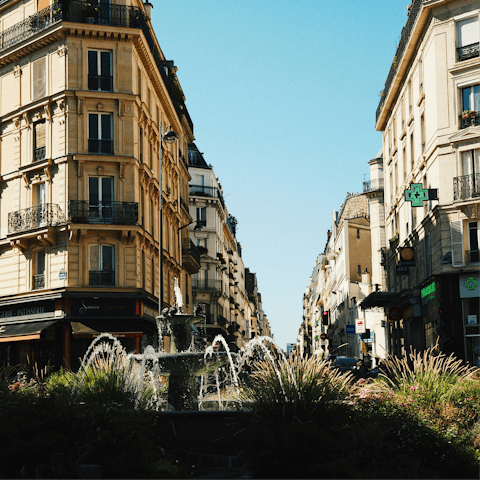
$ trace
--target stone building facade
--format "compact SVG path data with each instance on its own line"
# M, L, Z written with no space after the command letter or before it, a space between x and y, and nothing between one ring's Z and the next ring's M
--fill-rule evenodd
M441 350L477 365L480 351L480 311L479 210L480 94L479 3L471 0L414 0L377 109L376 130L383 132L383 160L385 171L385 207L387 242L386 261L388 293L376 302L389 307L390 348L392 353L403 356L412 348L420 350L434 346L438 338Z
M27 355L40 366L75 366L91 341L101 332L109 332L118 337L128 350L139 352L148 343L155 343L157 334L155 318L159 310L159 293L163 308L172 305L174 278L179 280L188 311L192 309L191 276L200 266L194 249L188 244L188 232L180 228L191 221L188 205L188 145L193 139L193 128L173 63L166 60L153 32L149 15L152 6L137 0L104 2L12 0L0 2L0 189L0 363L15 364L25 361Z

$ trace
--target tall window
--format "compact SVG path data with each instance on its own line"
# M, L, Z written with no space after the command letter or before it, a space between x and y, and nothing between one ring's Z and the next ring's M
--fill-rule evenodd
M33 200L36 208L34 210L34 226L39 227L46 226L48 219L48 208L46 202L46 195L45 182L34 184L33 192L34 196Z
M469 222L468 225L468 263L478 263L480 260L479 250L480 240L479 233L480 235L479 222Z
M423 114L421 117L420 125L421 131L421 148L422 154L425 150L425 145L426 141L425 136L425 119Z
M479 56L479 26L478 17L477 16L457 22L457 57L458 61L462 61Z
M205 227L206 225L206 209L205 207L201 207L196 209L196 216L197 224Z
M414 133L412 132L410 136L410 145L411 163L411 169L413 172L415 160L415 152L414 137Z
M112 53L108 51L88 51L88 90L105 91L113 91L112 61Z
M114 246L101 244L89 245L89 285L108 286L115 286L115 262L114 257L115 251Z
M111 223L113 219L114 183L113 177L89 177L89 216L92 222L97 218L99 223Z
M45 57L33 62L33 100L37 100L46 96L46 81L45 77L46 65L46 58Z
M461 89L462 113L461 128L465 128L474 125L478 125L480 116L480 85L478 84ZM466 113L470 113L470 115L465 116ZM464 112L466 111L472 111L470 112Z
M89 128L88 151L92 153L113 154L113 118L111 114L91 114L89 116Z
M45 119L33 123L34 141L34 161L40 161L46 159L46 123Z
M45 250L41 250L36 253L35 258L35 274L33 280L33 289L40 289L45 288Z

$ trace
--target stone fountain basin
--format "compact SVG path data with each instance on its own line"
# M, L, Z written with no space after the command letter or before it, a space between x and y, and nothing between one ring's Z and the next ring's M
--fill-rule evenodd
M160 371L173 375L190 376L204 375L214 370L229 360L227 352L219 352L205 358L204 352L180 352L178 353L156 353L148 356L158 361L160 367ZM138 363L142 363L144 357L141 353L130 356Z

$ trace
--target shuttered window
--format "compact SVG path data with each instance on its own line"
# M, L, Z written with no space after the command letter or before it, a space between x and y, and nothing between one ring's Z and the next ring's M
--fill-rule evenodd
M113 118L111 114L89 114L89 152L94 153L113 154L113 143L112 128Z
M450 223L451 227L452 258L452 266L456 267L465 266L464 256L463 235L463 220L457 220Z
M88 90L107 91L113 91L112 63L112 54L108 51L88 51Z
M46 85L45 70L46 61L45 57L33 62L33 100L37 100L44 97L46 94Z
M473 17L459 22L457 24L457 46L458 48L467 46L479 42L479 26L477 17Z

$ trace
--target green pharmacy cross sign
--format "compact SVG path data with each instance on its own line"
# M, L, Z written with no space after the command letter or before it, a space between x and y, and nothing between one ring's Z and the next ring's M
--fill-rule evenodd
M412 207L422 207L424 201L433 200L438 200L437 189L423 189L421 184L410 184L410 190L405 190L405 201L412 202Z
M477 285L477 281L472 277L469 277L465 282L464 284L467 289L469 290L473 290L475 289Z
M423 189L421 184L410 184L411 189L405 191L405 200L412 202L412 207L423 207L423 200L428 200L428 189Z

